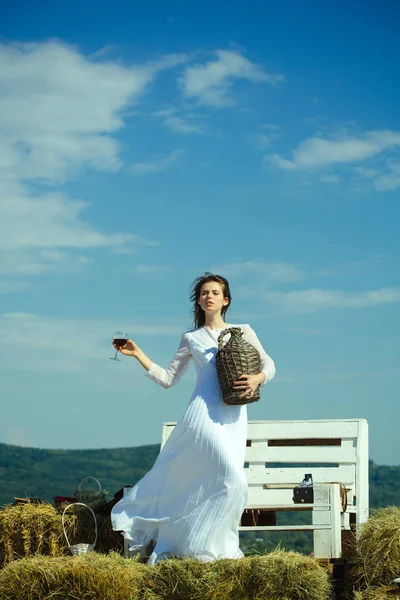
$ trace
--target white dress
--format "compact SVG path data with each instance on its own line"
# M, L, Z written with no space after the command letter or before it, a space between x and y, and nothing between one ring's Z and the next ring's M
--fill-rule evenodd
M150 565L168 556L188 556L207 561L223 558L241 558L243 554L239 547L238 526L247 501L247 482L244 470L247 430L247 407L226 405L223 401L214 359L218 349L218 337L222 329L212 330L203 327L183 333L177 353L166 370L154 363L146 375L166 389L177 383L193 359L197 373L197 382L186 411L173 430L150 471L113 507L111 515L113 529L122 532L132 552L142 552L152 539L157 543L148 561ZM250 325L227 325L223 328L236 326L242 329L245 339L259 350L262 361L262 369L268 382L275 374L274 362L265 352Z

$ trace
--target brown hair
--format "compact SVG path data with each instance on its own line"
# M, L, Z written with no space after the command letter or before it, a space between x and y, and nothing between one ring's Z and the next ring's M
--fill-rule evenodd
M200 296L201 288L203 284L213 281L218 283L221 285L224 297L228 298L229 302L226 306L222 307L221 316L224 317L231 303L231 295L228 281L224 277L208 272L206 272L203 276L197 277L192 284L190 294L190 300L193 304L192 312L193 318L193 323L196 328L202 327L205 323L205 314L203 310L197 302Z

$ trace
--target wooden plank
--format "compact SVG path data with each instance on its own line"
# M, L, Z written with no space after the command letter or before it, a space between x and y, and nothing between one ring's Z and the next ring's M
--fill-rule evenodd
M357 438L358 430L359 420L335 420L311 420L307 421L303 420L291 421L249 421L247 438L251 440L262 439L282 439L315 438L319 439L324 438Z
M290 511L301 511L321 509L329 509L331 504L296 504L292 502L291 504L270 505L263 502L255 503L250 501L246 506L247 509L256 509L268 511L274 511L278 512L283 511L285 512Z
M352 438L356 439L358 435L359 424L362 422L366 423L365 419L346 419L342 420L331 419L327 420L310 420L282 421L252 420L248 422L248 440L255 440L259 439L263 440L272 439L276 440L280 439L319 438ZM163 430L165 427L168 436L176 424L175 420L174 422L163 422Z
M312 516L312 522L314 526L317 526L330 524L330 531L324 531L316 529L314 533L314 555L319 558L339 558L341 555L341 511L340 488L336 483L326 486L328 493L331 506L330 510L313 511Z
M279 448L275 447L250 447L246 448L245 462L254 463L277 463L281 462L288 463L349 463L351 464L355 462L356 450L351 440L348 440L343 442L341 447L319 447L317 451L313 448L301 447L294 448L290 447Z
M248 505L267 506L293 505L298 506L293 501L293 493L292 489L264 489L257 486L248 486ZM314 488L314 503L316 504L320 503L329 504L329 495L326 488L329 486L323 486L324 489Z
M269 505L278 506L282 504L287 505L293 503L293 493L292 489L265 489L258 487L249 486L248 491L248 503L255 504L262 501L264 505Z
M250 531L254 530L261 531L302 531L325 530L330 530L330 525L288 525L284 526L280 525L278 526L239 526L238 531Z
M367 521L369 516L369 473L368 450L368 421L362 420L359 427L359 435L356 458L356 493L357 515L356 523L359 525ZM357 528L357 535L360 535L360 528Z
M364 419L352 420L333 420L293 421L257 421L253 420L248 422L248 440L265 440L270 439L274 440L285 439L295 439L314 438L318 439L347 438L357 438L359 423ZM166 441L177 422L163 422L162 445Z
M301 482L304 477L305 471L305 467L281 468L272 468L268 467L263 469L254 469L252 464L244 470L249 484L274 484L286 484L295 486ZM343 483L348 487L354 487L355 483L355 465L344 465L344 466L324 468L322 467L313 467L311 471L314 483L326 483L332 481L338 481Z
M341 532L341 508L340 487L337 485L330 485L331 515L332 539L332 554L331 558L340 558L342 553Z

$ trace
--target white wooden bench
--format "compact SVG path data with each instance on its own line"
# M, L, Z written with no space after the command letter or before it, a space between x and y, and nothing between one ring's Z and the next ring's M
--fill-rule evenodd
M282 511L312 510L312 523L305 525L281 525L271 524L241 525L239 531L284 531L309 530L313 531L315 557L327 559L340 558L342 554L342 532L367 521L369 513L368 453L368 422L364 419L285 421L249 421L245 468L249 489L247 511L253 510L260 514L269 513L273 515ZM293 499L293 487L301 482L305 473L312 473L314 485L314 504L294 504ZM167 421L163 426L161 449L165 443L176 423ZM343 503L343 489L348 503L344 511Z

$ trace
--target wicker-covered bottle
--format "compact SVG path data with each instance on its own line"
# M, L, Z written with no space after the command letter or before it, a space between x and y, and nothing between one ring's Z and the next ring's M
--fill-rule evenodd
M261 370L261 359L258 350L244 339L242 330L236 327L224 329L218 337L218 351L216 357L216 367L222 392L224 403L231 405L240 405L254 402L260 399L260 388L258 387L253 396L239 398L244 390L234 390L233 385L239 378L242 374L258 374ZM231 335L230 339L224 344L224 338L229 332Z

